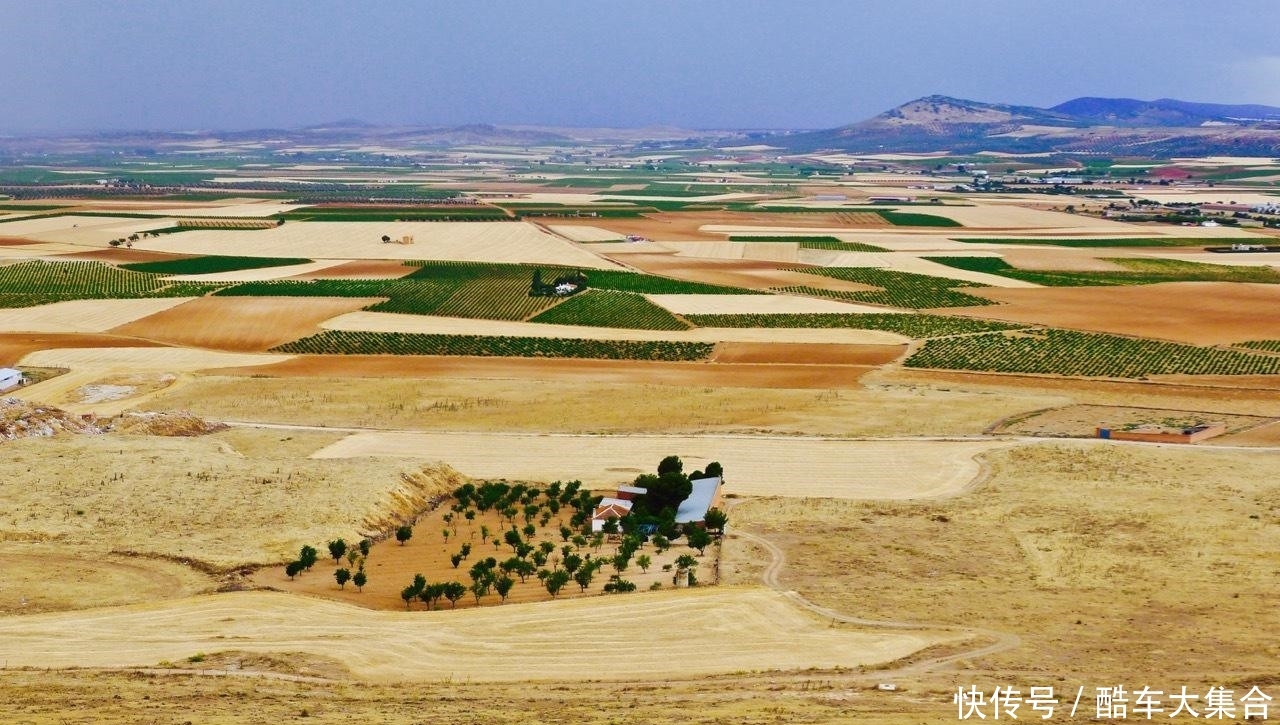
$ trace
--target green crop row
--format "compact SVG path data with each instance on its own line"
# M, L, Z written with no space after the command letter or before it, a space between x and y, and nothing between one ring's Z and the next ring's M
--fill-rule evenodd
M596 289L580 293L534 317L529 321L551 324L581 325L613 328L663 330L682 330L690 328L687 324L668 311L638 294L609 290Z
M569 358L634 360L690 361L708 359L714 346L709 343L673 341L631 341L522 337L499 337L334 331L327 331L273 348L279 353L369 355L374 354L497 357Z
M187 275L204 274L302 264L308 263L313 260L298 258L279 258L232 256L202 256L190 258L125 264L118 265L123 269L141 272L170 275Z
M896 226L939 227L962 227L960 223L949 218L928 214L909 212L900 212L892 210L877 210L878 214L888 222Z
M790 270L878 287L882 289L855 292L829 290L807 286L780 288L784 292L859 302L918 309L976 306L994 304L988 300L954 291L954 288L978 288L987 286L978 283L876 268L832 267L798 267Z
M923 314L877 313L860 314L828 313L812 314L720 314L686 315L687 320L700 327L725 328L804 328L827 329L863 329L887 331L918 339L1015 329L1026 326L970 318Z
M1190 375L1243 375L1280 373L1280 357L1212 347L1206 347L1056 329L1049 329L1028 333L999 333L929 340L904 363L907 367L1013 373L1030 373L1093 377L1139 378L1153 375L1181 374Z
M24 307L67 300L200 296L212 290L214 286L206 285L168 282L162 275L126 270L93 261L55 262L36 260L0 267L0 307Z
M1276 353L1280 353L1280 340L1257 340L1238 343L1237 346Z
M1231 266L1165 259L1110 258L1105 260L1127 269L1114 271L1048 271L1019 269L996 257L928 257L932 261L955 268L988 273L1048 286L1107 286L1140 285L1184 281L1212 281L1280 284L1280 271L1268 266Z

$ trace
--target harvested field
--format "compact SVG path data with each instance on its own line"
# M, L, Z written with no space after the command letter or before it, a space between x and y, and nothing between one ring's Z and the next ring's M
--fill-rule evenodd
M821 278L799 272L785 270L781 264L754 260L715 260L693 259L667 254L629 254L621 257L621 261L643 272L685 280L757 290L799 285L817 286L826 289L852 292L872 290L876 287L838 280Z
M326 260L283 266L262 267L231 271L202 274L169 275L169 279L192 282L220 283L249 282L290 278L300 275L315 274L343 264L344 260Z
M216 585L212 579L187 566L155 558L135 557L103 553L100 548L88 547L80 548L57 544L5 541L0 544L0 554L5 560L5 583L0 588L0 615L27 615L45 612L82 609L87 606L115 606L185 597L212 591ZM49 586L49 573L58 572L59 586Z
M851 267L874 268L965 281L993 287L1028 288L1038 286L1031 283L993 274L959 269L908 254L894 253L890 254L823 250L801 250L800 259L803 263L824 267Z
M371 432L354 434L316 452L314 458L395 457L444 462L470 477L542 481L579 480L590 486L618 485L652 469L653 463L668 455L679 455L688 469L703 469L710 462L719 461L725 466L725 495L904 499L952 495L962 490L979 474L975 454L1006 444L989 441L877 441L755 436L592 436L455 433ZM496 449L505 452L500 458L491 455ZM578 451L568 458L565 450Z
M1253 428L1272 420L1264 417L1225 414L1212 412L1118 406L1084 405L1073 405L1010 419L991 432L1001 434L1026 435L1042 437L1096 438L1096 427L1122 429L1143 425L1155 425L1169 427L1185 427L1207 423L1220 422L1227 424L1228 434Z
M0 332L94 333L107 331L111 329L148 316L160 313L190 301L192 298L76 300L16 309L0 309Z
M1115 250L1102 251L1095 249L1009 247L1001 252L1000 256L1010 265L1019 269L1053 271L1116 272L1126 270L1122 266L1097 256L1101 254L1111 257L1119 256Z
M312 272L295 275L289 278L296 280L321 279L395 279L407 276L420 268L406 265L401 261L391 260L352 260L343 262L316 272Z
M90 250L60 255L63 259L72 260L98 261L109 264L123 264L178 260L189 256L127 248L109 248Z
M1146 682L1175 682L1201 692L1216 682L1266 681L1280 655L1280 645L1271 634L1280 626L1280 610L1270 606L1280 529L1276 524L1275 452L1224 450L1203 446L1118 445L1100 441L1058 441L989 452L992 477L970 494L943 501L899 502L812 501L781 499L742 502L730 514L736 530L761 533L782 548L786 561L778 584L834 609L885 621L935 622L996 630L1021 639L1017 647L965 663L962 682L996 682L1020 671L1070 682L1069 692L1098 681L1123 681L1139 671ZM731 582L733 539L726 543L725 580ZM1188 567L1211 567L1212 576L1189 575ZM936 678L955 688L955 673L938 674Z
M433 377L517 378L527 380L618 382L665 385L714 386L730 383L737 387L837 390L859 387L858 379L867 370L834 366L780 365L768 366L720 364L712 365L702 362L631 361L621 360L509 358L468 358L454 357L366 355L304 355L282 363L209 369L211 373L241 376L263 376L301 378L335 378L358 377L374 378Z
M1280 422L1270 422L1240 432L1218 437L1205 441L1204 445L1264 447L1269 448L1275 448L1280 447Z
M238 430L195 438L122 435L70 435L12 440L4 444L6 455L0 462L0 498L6 505L0 516L0 538L32 541L53 540L63 545L89 547L99 552L127 552L189 559L219 568L286 560L304 544L316 545L330 538L386 530L388 517L410 515L430 497L460 483L445 471L424 471L400 461L323 461L306 458L307 453L333 439L330 435L296 431ZM256 437L249 450L240 452L238 442ZM273 450L259 450L274 442ZM308 444L299 451L296 442Z
M885 313L885 308L840 302L835 300L779 294L763 295L708 295L688 294L684 295L646 295L649 300L676 314L793 314L854 313Z
M337 316L354 311L380 300L373 298L204 297L113 329L114 334L145 338L175 345L241 352L262 352L281 344L318 332L320 323Z
M757 432L841 436L934 435L978 435L994 421L1025 412L1074 402L1066 395L1040 395L1026 390L965 392L937 390L917 385L865 389L857 384L860 370L836 368L822 389L767 387L757 378L779 367L776 377L806 384L809 370L833 371L830 366L625 364L618 369L571 369L576 360L529 370L506 365L489 370L483 364L494 360L453 360L450 367L427 371L413 368L414 359L361 358L365 361L384 363L378 379L355 376L375 372L358 367L311 370L312 377L199 377L152 400L151 409L190 410L212 420L245 420L287 424L398 429L588 433ZM729 371L716 376L692 374L721 368Z
M445 680L488 681L663 678L676 660L684 676L722 674L746 670L851 667L897 659L942 638L918 633L871 633L835 628L795 607L781 594L759 589L708 588L694 591L638 593L597 600L581 599L521 606L483 608L458 617L452 612L373 612L337 603L273 593L236 593L81 613L39 615L0 620L0 657L12 667L101 667L146 666L162 661L180 662L199 652L303 653L342 661L358 678L383 681ZM580 635L609 628L622 621L646 635L646 646L631 648L627 657L619 657L615 640ZM564 642L577 642L572 652L563 653Z
M612 269L616 266L563 240L541 231L532 225L520 222L292 222L266 230L197 230L143 240L134 245L153 250L199 254L288 257L349 260L353 259L440 260L488 262L555 264L592 269ZM406 235L414 238L414 244L383 243L380 238L385 235L397 240Z
M82 348L105 347L117 348L130 346L142 348L160 347L157 343L108 335L41 333L0 333L0 364L14 367L24 356L37 351L70 348Z
M603 340L718 342L807 342L857 344L896 344L907 341L903 336L876 330L774 328L768 329L746 328L700 328L688 330L642 330L494 320L487 320L371 312L352 312L322 323L322 328L333 330L430 334L497 336Z
M966 293L999 302L1000 306L950 310L958 314L982 318L1175 341L1198 345L1230 344L1255 339L1280 337L1280 285L1203 282L1177 282L1123 287L1062 287L1021 290L988 288L966 289Z
M800 261L798 244L793 242L740 242L728 241L706 242L686 242L664 241L663 246L676 252L679 256L699 259L754 260L793 264Z
M40 244L37 241L18 237L0 237L0 246L7 247L15 247L36 244Z
M616 241L626 236L606 229L590 226L580 225L553 224L546 227L554 233L559 234L575 242L595 242Z
M63 367L115 372L173 372L202 370L208 368L273 364L290 359L288 355L246 354L193 350L170 347L158 348L131 347L73 348L42 350L30 353L22 359L21 364L44 367ZM29 393L38 386L24 389Z
M598 219L584 220L580 226L572 220L556 220L557 227L584 226L610 231L620 236L637 235L658 241L675 240L697 240L724 241L725 234L702 231L703 227L708 225L731 226L743 233L769 234L779 227L793 228L802 231L812 228L837 228L860 227L892 228L892 225L875 215L857 215L846 213L820 212L802 213L739 212L727 211L683 211L665 213L636 218ZM851 219L856 216L867 219Z
M719 363L756 364L774 364L778 363L843 365L876 367L894 362L905 354L908 345L852 345L809 343L754 343L729 342L718 344L711 361Z
M46 242L81 245L104 246L111 240L129 236L135 233L170 227L176 222L174 218L132 218L65 215L33 218L9 222L4 225L5 234ZM86 251L82 248L71 251Z

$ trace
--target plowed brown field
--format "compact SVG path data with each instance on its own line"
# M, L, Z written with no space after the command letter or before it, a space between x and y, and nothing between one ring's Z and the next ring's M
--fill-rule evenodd
M759 290L790 286L807 286L823 289L852 292L873 290L877 287L822 276L782 270L787 266L796 266L767 261L755 260L700 259L677 256L673 254L625 254L610 258L646 272L679 279Z
M1280 338L1280 285L1201 282L1179 282L1138 286L1022 289L992 288L970 289L965 292L1004 303L998 306L954 310L959 315L1160 339L1200 345L1226 344L1248 340Z
M272 347L319 331L319 323L336 316L357 310L377 300L365 298L204 297L113 329L114 333L186 346L236 351L265 351Z
M406 276L416 271L416 267L406 266L403 262L395 260L355 260L325 269L296 275L288 278L297 280L320 279L392 279Z
M688 212L671 212L638 218L602 219L584 219L580 222L572 219L556 219L557 227L583 225L616 232L619 236L637 235L656 240L725 240L725 235L702 232L701 227L708 225L759 226L761 234L767 234L772 227L825 228L843 227L859 229L864 228L888 228L892 226L876 215L845 212L784 213L713 211L692 211Z
M730 342L718 344L713 360L719 363L775 364L780 363L822 365L844 365L873 367L890 363L902 356L907 349L907 345L852 345L809 343L764 343Z

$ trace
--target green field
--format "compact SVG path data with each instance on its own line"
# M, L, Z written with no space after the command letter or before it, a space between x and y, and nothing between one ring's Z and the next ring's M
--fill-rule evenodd
M960 227L964 225L949 218L934 215L910 212L900 212L892 210L875 210L878 214L888 222L896 226L952 227Z
M1141 378L1153 375L1181 374L1190 375L1244 375L1280 373L1280 356L1257 354L1212 347L1204 347L1058 329L1046 329L1027 333L996 333L929 340L904 363L906 367L1011 373L1029 373L1092 377Z
M327 331L273 348L277 352L306 354L413 355L555 358L680 361L704 360L710 356L714 346L709 343L666 341L653 342L633 341L611 341L553 338L513 337L485 337L479 336Z
M313 260L301 258L281 258L226 256L202 256L191 258L126 264L118 265L123 269L141 272L169 275L194 275L302 264L308 263Z
M857 242L847 242L831 236L730 236L728 241L741 242L795 242L803 249L811 249L864 252L887 252L891 250L869 244Z
M690 328L687 324L665 309L651 302L639 294L594 288L578 294L534 317L529 321L550 324L581 325L613 328L663 330L682 330Z
M1123 258L1108 258L1104 260L1128 268L1124 271L1047 271L1018 269L995 257L927 257L931 261L955 268L988 273L1048 286L1116 286L1153 284L1165 282L1196 281L1246 282L1255 283L1280 284L1280 271L1268 266L1231 266L1175 260Z
M849 301L918 309L976 306L994 304L988 300L954 291L953 288L978 288L987 286L972 282L873 268L829 267L824 268L798 267L788 270L875 286L883 289L855 292L837 291L805 286L781 287L778 291Z
M1280 353L1280 340L1256 340L1236 344L1237 346L1276 353Z
M209 285L167 282L162 275L121 269L94 261L52 262L38 260L0 266L0 308L25 307L56 302L83 299L119 299L165 297L201 296L216 288Z
M822 313L818 314L722 314L684 315L687 319L698 327L719 328L803 328L826 329L863 329L887 331L918 339L1015 329L1026 326L983 320L927 314L875 313L863 314Z

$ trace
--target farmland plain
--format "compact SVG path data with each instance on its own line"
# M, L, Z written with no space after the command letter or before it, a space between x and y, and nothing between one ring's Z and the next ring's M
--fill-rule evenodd
M1000 274L991 261L964 270L929 257L984 257L1027 272L1119 273L1135 264L1197 261L1228 281L1273 257L1204 252L1213 239L1275 240L1274 230L1114 221L1101 201L1040 194L938 193L938 201L868 207L870 195L905 195L938 162L878 159L873 173L832 167L813 179L777 163L707 171L682 150L652 155L653 168L584 169L557 161L557 146L450 151L439 168L359 168L338 163L218 170L216 178L289 188L217 198L68 199L1 217L0 365L28 369L35 382L6 392L51 415L103 430L0 441L0 557L0 691L24 722L59 723L73 710L94 722L279 720L413 722L453 715L468 721L946 722L956 686L1053 685L1065 692L1148 677L1154 686L1272 686L1278 679L1271 590L1279 506L1273 484L1280 406L1271 304L1276 285L1237 281L1050 287ZM369 563L380 605L364 606L320 569L286 585L283 568L303 546L370 537L385 550L396 527L423 522L406 550L440 545L441 496L466 480L580 481L606 494L674 453L691 469L722 462L729 527L694 588L462 607L457 611L386 611L413 566ZM1240 424L1212 445L1178 448L1043 436L1087 436L1092 410L1122 419L1226 419ZM191 278L119 268L138 261L190 266L197 255L295 259L298 265L242 268ZM163 436L127 428L126 411L232 423L201 436ZM583 359L633 344L698 345L695 360ZM423 196L419 206L294 200L337 178L351 182L334 196ZM523 349L535 358L407 355L415 334L445 339L435 352ZM528 295L533 282L582 272L588 289L563 297ZM1236 370L1195 367L1205 359L1249 361ZM452 194L471 195L464 212L438 202ZM395 221L449 215L497 221ZM1069 368L1084 353L1107 365ZM1174 246L1127 246L1136 238Z

